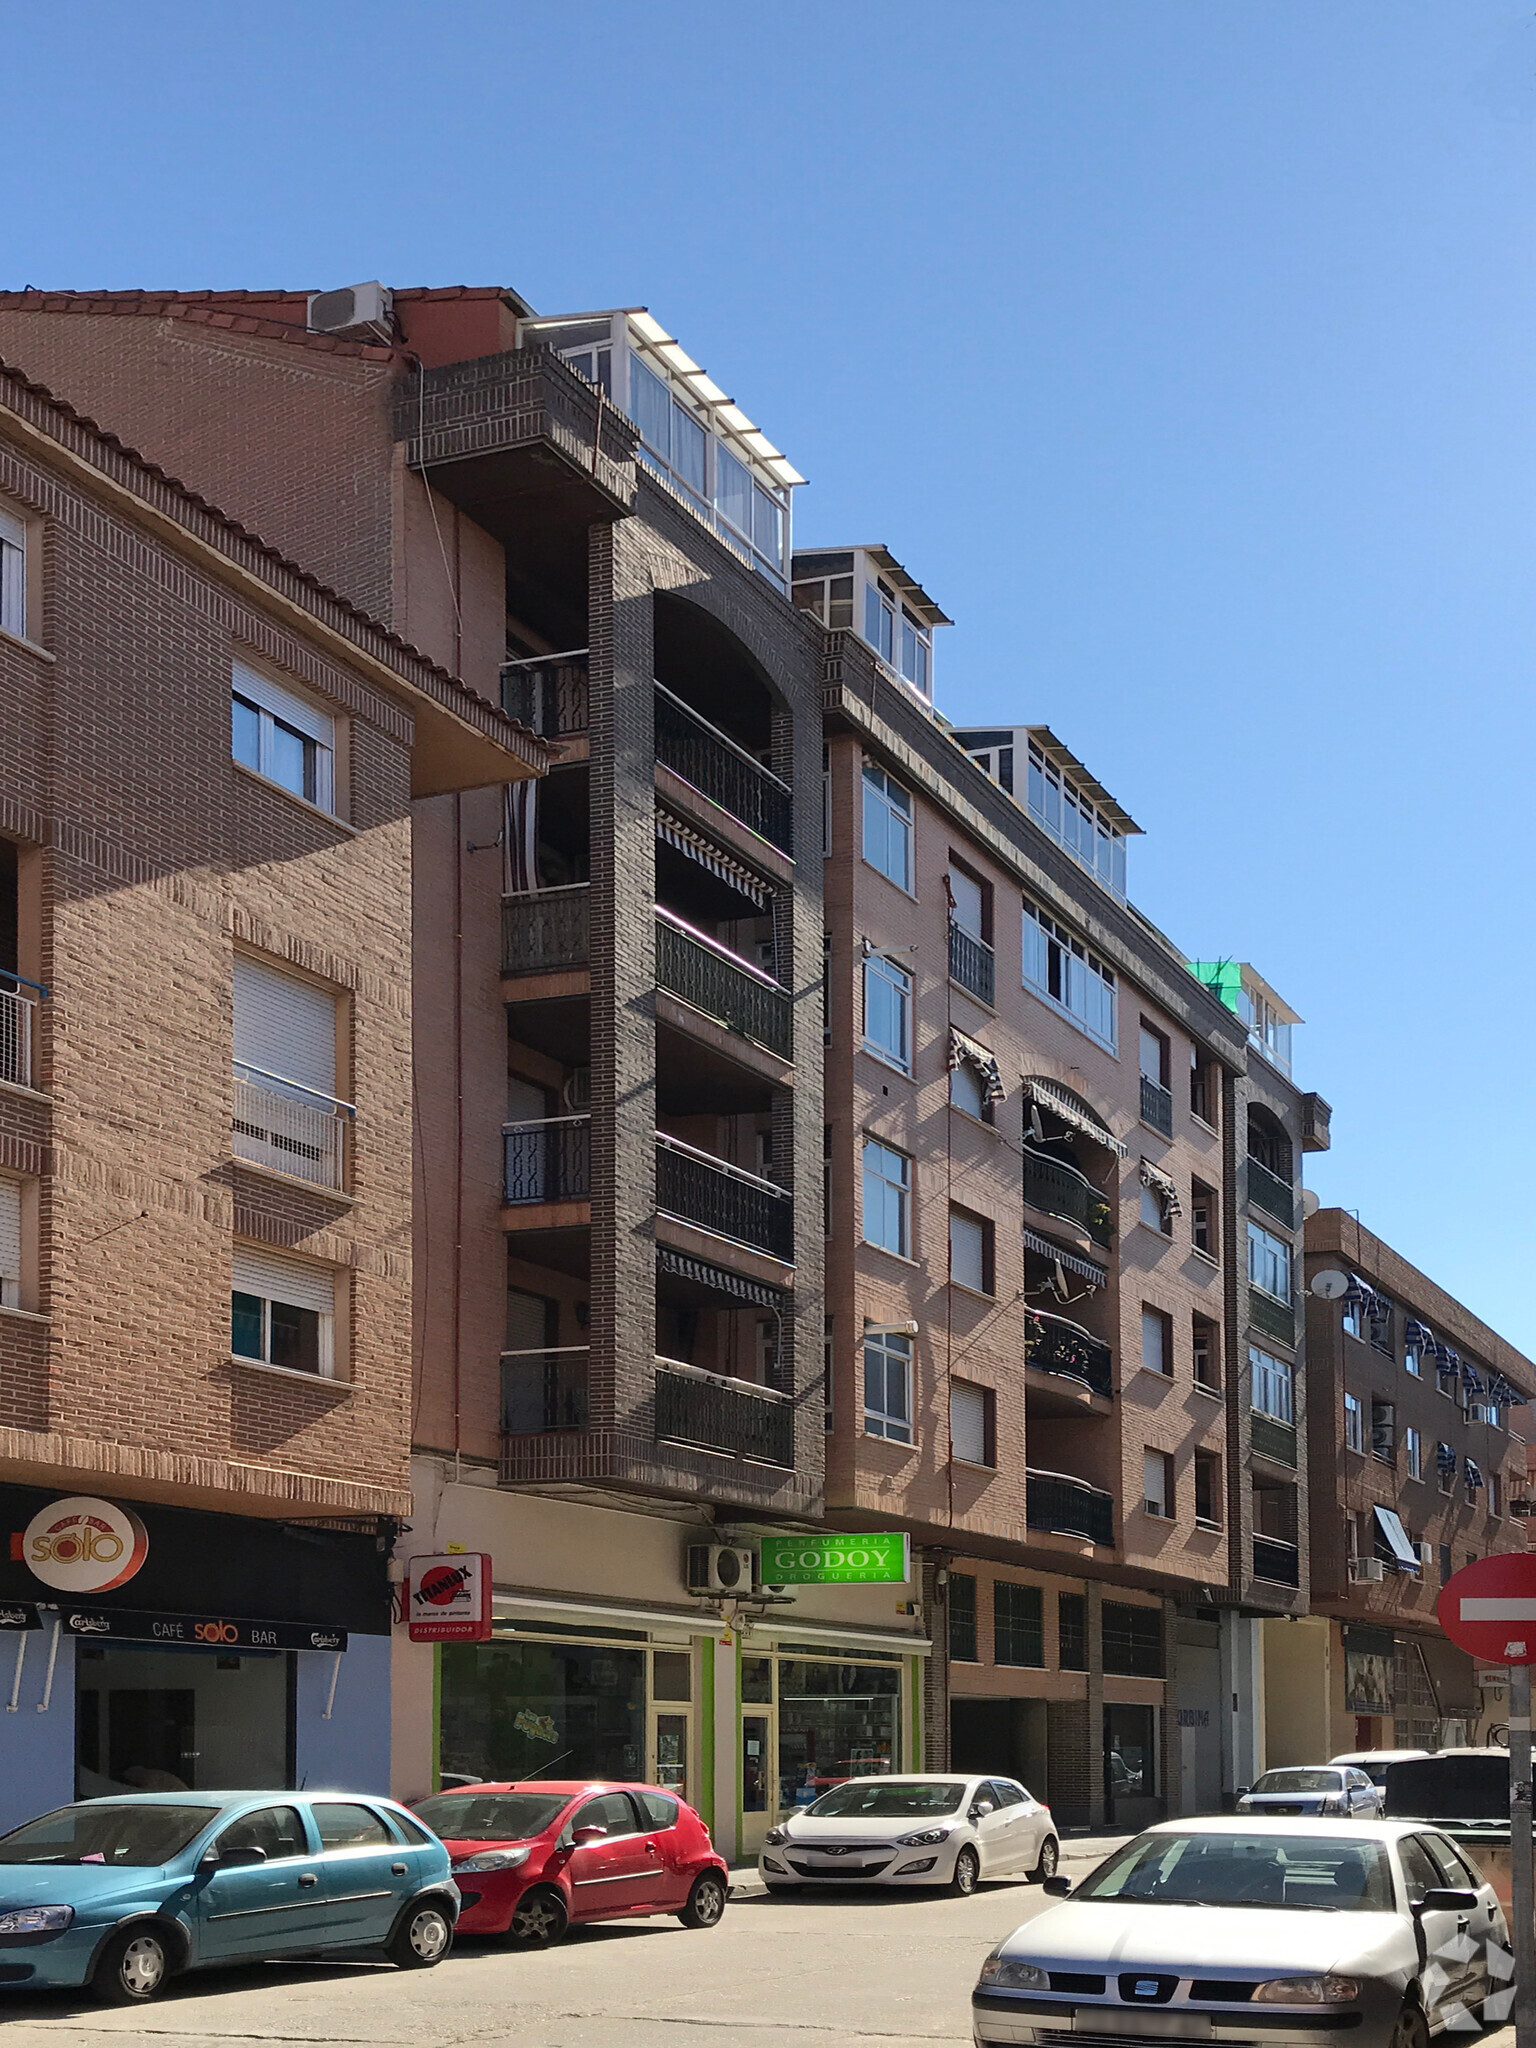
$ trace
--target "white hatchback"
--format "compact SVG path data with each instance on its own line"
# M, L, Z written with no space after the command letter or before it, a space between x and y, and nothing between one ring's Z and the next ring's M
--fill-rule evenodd
M1041 1881L1055 1873L1060 1847L1050 1810L1013 1779L959 1773L851 1778L768 1832L758 1869L770 1894L817 1886L857 1884L946 1887L961 1895L970 1895L981 1877L1027 1877Z

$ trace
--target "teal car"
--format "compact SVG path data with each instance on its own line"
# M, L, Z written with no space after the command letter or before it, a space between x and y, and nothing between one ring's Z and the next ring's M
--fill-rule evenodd
M0 1837L0 1986L88 1988L106 2002L126 2004L152 2000L173 1976L190 1969L350 1950L380 1950L401 1968L431 1967L449 1953L460 1904L446 1849L413 1815L391 1800L356 1795L270 1792L134 1793L62 1806Z

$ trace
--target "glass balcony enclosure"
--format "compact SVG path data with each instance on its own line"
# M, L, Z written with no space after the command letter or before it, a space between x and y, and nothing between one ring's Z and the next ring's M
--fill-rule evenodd
M806 480L645 308L628 308L576 315L525 319L519 323L519 346L549 346L597 386L640 430L642 456L649 468L743 559L787 592L790 566L791 489Z
M1246 1028L1249 1044L1288 1077L1292 1071L1292 1029L1304 1020L1277 995L1249 963L1225 960L1188 962L1192 974L1216 992L1224 1004L1237 1015Z
M1126 840L1142 829L1045 725L1005 728L954 728L950 736L1058 842L1112 894L1124 901L1127 893Z
M797 608L813 613L828 630L854 630L872 649L892 676L905 682L928 705L933 699L933 629L952 622L884 546L870 546L827 552L797 552L793 559L793 600Z

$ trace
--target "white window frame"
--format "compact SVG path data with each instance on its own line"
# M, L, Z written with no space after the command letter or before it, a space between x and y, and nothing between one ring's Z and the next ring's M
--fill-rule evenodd
M913 893L915 834L915 808L911 793L876 763L864 758L862 763L860 836L861 860L909 896ZM893 843L901 845L901 874L894 874L882 859L871 857L871 806L879 817L879 827L887 852Z
M1406 1426L1404 1432L1407 1476L1412 1480L1423 1481L1423 1442L1419 1430L1411 1426Z
M274 1255L262 1248L236 1244L232 1257L231 1297L240 1292L261 1301L261 1358L230 1350L236 1362L276 1371L286 1371L305 1379L333 1379L337 1377L336 1308L340 1277L334 1269ZM317 1369L315 1373L275 1363L271 1356L271 1309L274 1302L317 1314Z
M1158 1189L1149 1183L1143 1181L1140 1185L1138 1216L1141 1223L1164 1237L1172 1236L1172 1221L1164 1198Z
M988 1456L989 1440L993 1433L989 1426L990 1390L980 1384L952 1379L950 1383L950 1448L954 1461L982 1469L993 1469L995 1459ZM977 1448L975 1433L978 1429L981 1437L977 1456L970 1453Z
M991 1296L992 1290L986 1286L989 1253L987 1220L952 1204L949 1213L949 1235L950 1281L975 1293ZM974 1246L976 1270L974 1281L957 1270L956 1249L957 1227L959 1231L962 1249L968 1245Z
M0 628L22 640L27 639L27 561L28 529L25 521L0 506Z
M0 1176L0 1306L14 1308L21 1307L23 1219L23 1190L20 1182L7 1176Z
M863 1409L865 1434L908 1445L913 1444L913 1339L903 1332L867 1330L863 1340ZM880 1381L878 1402L871 1399L871 1364L875 1362ZM901 1407L894 1406L889 1398L894 1376L901 1389Z
M863 963L863 1021L862 1046L865 1051L909 1077L912 1072L913 1046L914 976L878 950L865 955ZM898 1044L886 1043L871 1033L871 983L883 985L892 1017L897 1027Z
M1250 1284L1271 1297L1291 1305L1293 1298L1293 1246L1250 1220L1247 1225L1248 1259L1248 1277ZM1274 1284L1283 1277L1283 1285Z
M1026 899L1022 906L1022 984L1063 1015L1101 1047L1113 1054L1118 1052L1118 981L1113 969L1042 910Z
M1176 1478L1169 1453L1148 1446L1144 1449L1143 1468L1143 1510L1150 1516L1160 1519L1174 1519ZM1155 1472L1158 1498L1155 1498L1149 1483Z
M1141 1312L1141 1366L1163 1378L1171 1378L1173 1374L1171 1327L1169 1318L1153 1307L1143 1304ZM1155 1330L1156 1336L1155 1346L1149 1347L1149 1337ZM1155 1350L1155 1358L1149 1355L1149 1350Z
M1344 1439L1345 1449L1364 1455L1364 1419L1363 1404L1360 1398L1347 1392L1343 1395Z
M1294 1402L1295 1367L1251 1344L1248 1349L1251 1384L1251 1404L1253 1411L1292 1425L1295 1421Z
M232 666L231 702L241 700L255 709L258 717L257 761L239 763L274 785L332 815L336 815L335 720L316 706L237 659ZM276 727L282 726L314 748L314 796L297 789L273 772Z
M1123 899L1126 894L1126 843L1124 835L1104 817L1098 806L1047 760L1037 742L1029 741L1025 802L1031 816L1082 865L1115 895Z
M861 1154L861 1222L864 1242L874 1248L905 1259L912 1258L912 1158L878 1137L865 1133ZM899 1246L892 1246L870 1235L871 1219L870 1187L872 1178L882 1189L894 1191L895 1212L899 1225ZM871 1152L901 1162L902 1180L893 1180L884 1172L882 1158L871 1159ZM883 1215L888 1203L882 1197L881 1210Z

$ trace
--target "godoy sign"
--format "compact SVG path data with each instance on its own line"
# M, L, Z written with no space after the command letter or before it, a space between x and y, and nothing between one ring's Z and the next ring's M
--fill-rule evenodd
M910 1574L909 1538L903 1533L796 1536L760 1540L760 1583L766 1586L829 1583L907 1584Z

